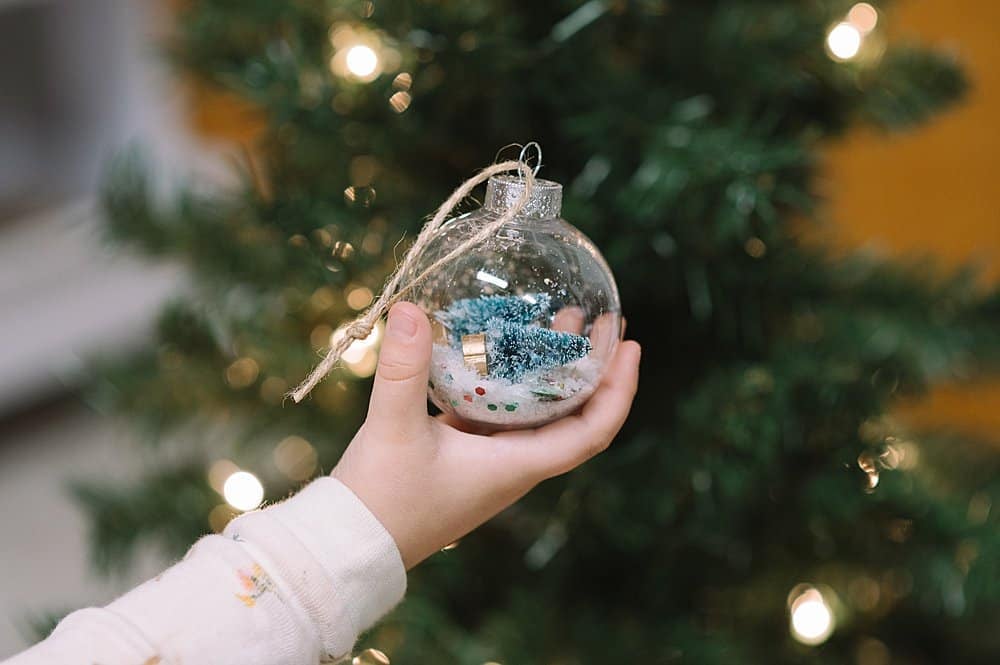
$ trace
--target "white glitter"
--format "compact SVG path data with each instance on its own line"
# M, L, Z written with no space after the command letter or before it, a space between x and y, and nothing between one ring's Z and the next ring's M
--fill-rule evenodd
M429 392L433 401L446 412L453 412L463 419L497 429L516 429L540 426L576 411L594 393L599 377L599 363L589 356L575 362L549 369L516 383L507 380L482 376L466 365L461 352L447 345L434 344L431 377L433 385Z

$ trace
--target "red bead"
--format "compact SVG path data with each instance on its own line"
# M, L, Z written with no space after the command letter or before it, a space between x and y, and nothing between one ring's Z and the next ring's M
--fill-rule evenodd
M472 402L473 400L472 396L467 394L463 396L463 399L468 402Z
M476 387L474 392L478 395L482 396L486 394L486 392L484 388L480 387Z

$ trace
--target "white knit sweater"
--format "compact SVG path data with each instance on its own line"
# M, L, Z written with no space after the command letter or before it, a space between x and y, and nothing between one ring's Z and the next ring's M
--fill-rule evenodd
M68 615L48 638L2 665L198 665L280 665L301 665L333 660L349 653L359 633L369 627L403 598L407 578L396 544L382 525L346 486L328 477L316 480L291 499L233 520L221 535L210 535L199 540L179 563L104 607L83 609Z

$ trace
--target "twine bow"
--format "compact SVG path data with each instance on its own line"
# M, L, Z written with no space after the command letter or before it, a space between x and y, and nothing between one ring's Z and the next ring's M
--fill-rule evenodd
M505 224L511 221L527 204L534 186L534 171L523 161L509 160L492 165L466 181L453 192L424 226L396 269L387 280L378 298L366 311L354 320L339 327L331 339L336 340L322 360L302 382L289 394L296 403L301 402L335 367L342 355L355 341L367 338L371 333L376 323L397 302L425 278L471 248L493 235ZM483 225L474 235L454 248L425 269L418 275L403 282L419 259L422 253L455 208L478 185L497 173L517 170L525 180L525 187L516 201L495 220Z

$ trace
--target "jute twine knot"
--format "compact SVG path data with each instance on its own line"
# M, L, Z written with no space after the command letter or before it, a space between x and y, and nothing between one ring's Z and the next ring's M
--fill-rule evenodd
M534 171L523 161L509 160L492 165L466 181L451 194L424 226L396 269L387 280L380 295L366 311L354 320L339 327L331 339L335 340L326 355L307 377L288 395L297 403L301 402L336 366L342 355L355 341L367 338L372 332L377 321L381 319L392 306L429 275L496 233L503 225L511 221L527 204L534 186ZM408 277L423 252L454 210L476 186L496 174L509 171L518 171L524 179L525 187L516 201L496 219L485 224L472 236L452 249L414 277Z
M346 335L350 337L353 340L365 339L370 335L373 329L373 324L367 321L359 320L349 324L346 329Z

